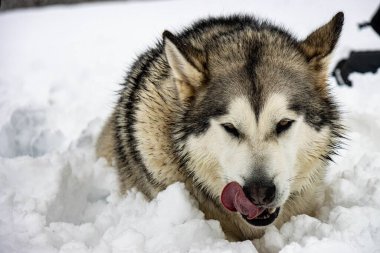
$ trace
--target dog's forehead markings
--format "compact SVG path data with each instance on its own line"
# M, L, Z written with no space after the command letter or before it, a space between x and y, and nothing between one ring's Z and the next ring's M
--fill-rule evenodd
M244 129L249 129L249 132L254 131L266 131L273 126L276 122L280 120L284 117L291 117L297 115L288 109L288 102L285 95L278 93L274 93L269 95L262 106L258 117L256 117L254 108L248 98L243 96L233 99L228 109L229 115L234 122L232 122L236 124Z
M269 121L277 120L287 114L289 110L288 109L288 102L285 95L278 93L273 93L266 99L259 116L259 124L266 124L266 122L271 122Z
M229 108L229 114L235 124L245 129L250 129L254 130L256 127L256 121L255 114L249 101L247 97L242 96L236 98L231 101Z

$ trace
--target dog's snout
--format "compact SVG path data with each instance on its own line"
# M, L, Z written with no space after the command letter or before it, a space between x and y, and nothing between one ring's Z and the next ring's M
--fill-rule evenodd
M245 191L247 195L251 197L253 203L257 205L267 205L271 203L275 198L276 192L276 187L274 183L273 182L261 183L263 182L259 182L257 183L251 183L245 187Z

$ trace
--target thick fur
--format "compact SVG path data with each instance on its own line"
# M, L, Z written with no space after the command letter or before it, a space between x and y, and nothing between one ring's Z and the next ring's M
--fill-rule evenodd
M282 29L265 22L259 21L249 16L233 16L201 20L182 32L174 35L169 32L164 32L162 41L139 57L129 72L114 111L104 128L97 143L97 154L104 157L117 168L122 194L134 186L151 199L173 182L183 182L194 197L207 218L219 220L229 240L252 239L262 235L263 230L248 223L240 214L227 211L220 202L221 191L228 182L236 181L245 186L251 181L273 180L277 190L276 197L271 207L281 206L281 212L273 224L280 226L292 216L303 213L313 215L315 207L320 199L326 167L338 144L342 133L339 112L326 84L327 70L327 60L339 37L343 22L343 13L338 13L330 22L313 32L304 40L299 41ZM276 133L276 124L284 118L294 120L292 127L284 133ZM224 123L233 124L239 130L239 136L233 136L222 128Z

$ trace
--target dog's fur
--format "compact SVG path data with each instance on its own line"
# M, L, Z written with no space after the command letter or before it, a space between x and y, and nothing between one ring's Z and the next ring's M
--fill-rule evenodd
M276 187L276 195L270 207L282 207L274 224L279 226L293 216L301 213L312 215L321 193L322 182L327 164L339 143L343 128L340 122L340 115L327 86L327 59L335 46L340 34L343 23L343 13L338 13L332 20L312 33L304 40L297 40L284 30L265 22L259 21L249 16L236 16L206 19L196 23L184 31L174 35L169 32L164 32L162 41L139 57L129 72L115 109L103 130L97 144L97 154L104 157L111 163L115 161L120 180L121 192L125 192L134 186L150 199L171 184L178 181L183 182L194 197L207 218L219 220L225 233L230 240L254 239L261 235L263 230L248 223L240 214L227 211L219 201L223 187L233 180L243 186L250 182L271 180ZM277 131L286 120L295 121L284 131Z

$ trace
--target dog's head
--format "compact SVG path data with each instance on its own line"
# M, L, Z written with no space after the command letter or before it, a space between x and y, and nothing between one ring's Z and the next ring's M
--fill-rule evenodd
M215 20L207 27L204 22L199 25L202 31L187 37L183 35L175 36L168 32L164 32L164 50L183 112L174 131L174 135L188 172L200 186L211 196L220 199L226 209L240 212L249 223L258 226L268 225L276 219L280 208L289 198L290 194L301 190L313 181L333 151L339 132L339 117L336 106L330 96L326 82L327 74L327 59L335 46L341 31L343 20L343 13L338 13L332 20L312 33L304 41L297 41L284 31L266 23L257 23L246 17L235 17L221 21Z

